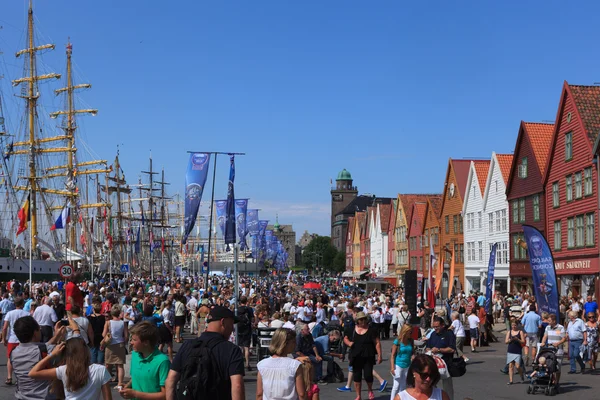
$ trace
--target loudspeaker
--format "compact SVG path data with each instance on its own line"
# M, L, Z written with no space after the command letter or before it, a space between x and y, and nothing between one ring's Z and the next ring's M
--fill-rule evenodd
M406 304L408 306L408 310L411 316L410 324L414 324L418 322L417 311L417 270L409 270L405 272L404 280L405 294L404 292Z

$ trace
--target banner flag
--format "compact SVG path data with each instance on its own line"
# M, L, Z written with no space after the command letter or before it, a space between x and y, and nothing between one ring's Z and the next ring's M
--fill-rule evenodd
M534 287L535 296L538 306L538 312L546 311L550 314L555 314L558 321L559 307L559 298L554 260L549 246L545 238L541 232L532 226L527 225L523 225L524 235L530 262Z
M61 229L65 229L66 225L70 222L70 210L68 206L65 206L61 212L61 213L54 224L50 229L52 232L52 230Z
M252 236L255 236L259 234L259 230L258 209L248 209L247 211L246 226L246 232Z
M219 226L220 230L222 236L225 237L225 212L227 204L227 200L219 200L215 201L215 207L216 211L217 225Z
M27 229L27 222L31 221L30 198L30 193L29 193L26 200L21 208L18 212L19 226L16 235L17 236L23 232Z
M437 259L434 253L432 242L430 237L430 254L428 266L428 284L427 293L426 297L430 308L435 308L435 296L434 287L432 283L433 277L433 267L437 260Z
M258 250L257 245L258 241L258 237L256 236L251 236L251 242L252 246L251 249L252 254L252 258L255 259L257 258Z
M441 287L442 279L445 260L445 253L443 249L440 256L441 260L438 264L436 272L435 289L435 294L439 294Z
M266 229L268 225L269 220L259 220L259 233L257 239L257 246L259 250L258 255L259 259L263 262L266 255L266 241L265 237L266 233Z
M225 228L225 243L227 246L226 250L229 251L229 244L234 244L236 241L236 232L235 209L234 181L235 177L235 163L233 154L230 158L230 170L228 186L227 203L226 207Z
M138 227L137 238L134 246L134 250L135 254L139 254L140 252L140 238L141 230L139 225Z
M195 224L209 168L210 153L191 153L186 174L186 180L184 216L184 233L181 244L185 244L189 235L192 231Z
M450 273L448 281L448 290L447 295L450 296L452 295L453 287L454 283L455 265L455 260L456 256L455 252L452 252L451 254Z
M247 219L246 215L247 211L248 199L235 199L235 212L236 224L238 236L238 242L240 245L240 250L244 251L247 247L246 241L247 229L246 223Z
M494 285L494 278L495 266L497 247L497 243L494 243L491 249L490 254L487 277L486 292L485 309L488 314L492 314L492 296Z

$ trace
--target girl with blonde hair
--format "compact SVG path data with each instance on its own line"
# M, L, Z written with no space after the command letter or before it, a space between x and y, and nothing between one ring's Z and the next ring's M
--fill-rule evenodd
M393 342L390 360L391 366L391 372L394 377L394 381L390 399L393 400L397 394L406 389L406 383L407 373L414 355L414 349L412 337L412 327L409 323L402 325L398 332L398 336Z

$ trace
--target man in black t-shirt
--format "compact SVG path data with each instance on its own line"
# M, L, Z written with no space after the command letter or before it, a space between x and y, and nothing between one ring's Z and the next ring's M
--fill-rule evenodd
M244 374L244 359L240 348L228 340L238 320L230 309L220 306L214 306L207 317L207 327L205 332L197 339L186 341L182 347L177 353L174 359L165 384L167 400L172 400L176 398L175 391L183 369L185 359L190 353L197 341L208 341L215 338L222 337L223 341L216 344L211 350L212 354L215 358L215 362L219 369L219 376L224 378L221 382L217 382L219 396L210 400L245 400L245 394L243 378Z

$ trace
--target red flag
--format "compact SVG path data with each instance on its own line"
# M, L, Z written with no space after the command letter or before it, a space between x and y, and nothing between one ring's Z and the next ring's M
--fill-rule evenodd
M30 206L30 194L28 194L28 196L25 202L22 207L18 212L19 226L17 232L17 236L23 232L27 229L27 222L30 221L31 217Z
M165 240L163 236L161 239L161 250L164 254L165 248Z

